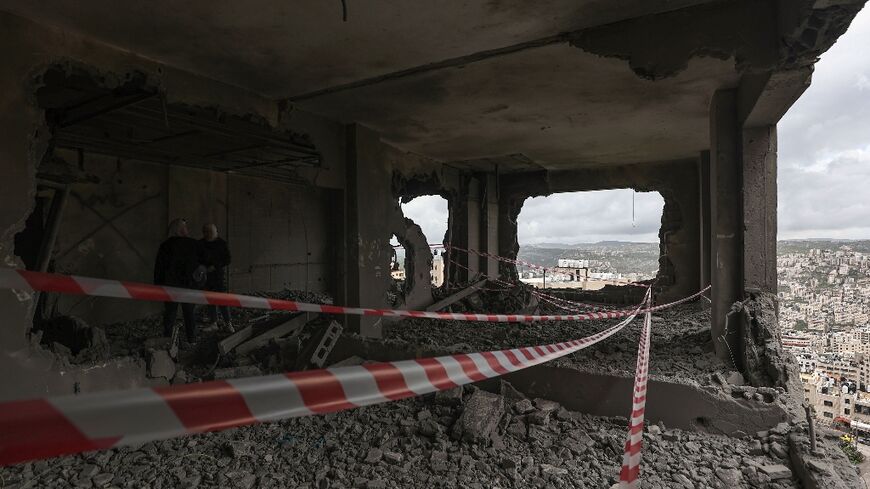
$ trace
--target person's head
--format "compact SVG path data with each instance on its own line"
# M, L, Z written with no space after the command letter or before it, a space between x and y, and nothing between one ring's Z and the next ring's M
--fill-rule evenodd
M218 237L218 230L216 225L211 223L203 226L202 230L203 238L208 241L212 241Z
M178 218L171 221L169 225L168 232L168 237L189 237L189 232L186 220L182 218Z

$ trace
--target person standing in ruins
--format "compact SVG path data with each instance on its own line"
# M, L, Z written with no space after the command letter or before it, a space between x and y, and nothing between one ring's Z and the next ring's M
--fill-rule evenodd
M154 284L186 288L199 288L205 281L205 270L201 262L201 248L198 242L189 236L187 222L183 219L175 219L169 223L168 237L160 246L157 254L154 271ZM180 303L188 343L195 343L197 335L193 304L187 303ZM174 302L164 302L163 329L164 336L172 337L179 304Z
M231 255L226 241L219 237L217 226L211 223L203 226L203 238L199 241L203 251L203 263L206 267L207 275L205 286L206 290L218 292L227 292L226 268L231 262ZM228 306L220 306L210 305L209 310L209 320L212 325L216 325L218 321L218 310L223 319L224 325L229 332L235 332L231 319L230 311Z

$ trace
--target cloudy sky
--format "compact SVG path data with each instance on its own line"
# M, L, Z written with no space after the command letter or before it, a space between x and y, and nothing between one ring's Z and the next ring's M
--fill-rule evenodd
M817 63L811 86L783 118L778 125L779 203L779 239L818 237L870 239L870 53L870 8L865 8L856 18L847 32ZM610 240L656 242L663 202L658 193L636 193L632 205L632 190L609 191L562 194L527 200L519 217L519 244L592 242ZM430 242L441 242L447 226L447 204L441 197L421 197L403 206L406 215L421 225Z

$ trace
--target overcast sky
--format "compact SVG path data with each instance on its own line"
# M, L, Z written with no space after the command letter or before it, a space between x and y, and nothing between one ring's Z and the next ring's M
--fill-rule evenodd
M855 19L849 29L816 65L812 85L781 120L778 127L779 203L779 239L816 237L870 239L870 52L870 8L865 8ZM609 191L562 194L526 200L519 219L519 244L595 242L605 240L656 242L663 202L658 193L636 193L632 220L632 190ZM403 206L405 214L420 225L430 242L440 243L447 227L447 203L442 197L420 197Z

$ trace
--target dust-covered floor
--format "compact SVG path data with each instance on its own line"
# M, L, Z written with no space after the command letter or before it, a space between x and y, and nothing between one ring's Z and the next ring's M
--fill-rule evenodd
M594 417L567 411L551 401L526 399L503 382L500 396L469 387L376 406L146 444L139 446L23 464L0 470L6 487L13 488L264 488L526 488L607 488L617 481L627 429L626 419ZM649 488L795 488L801 485L791 477L784 451L786 424L758 439L715 436L651 426L644 436L643 486Z

